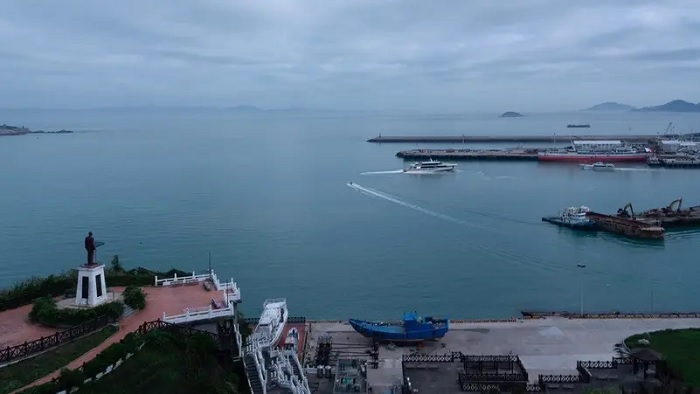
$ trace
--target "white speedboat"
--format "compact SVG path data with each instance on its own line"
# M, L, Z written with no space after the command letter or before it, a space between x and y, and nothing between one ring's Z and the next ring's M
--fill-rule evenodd
M432 160L421 162L416 162L412 164L403 171L409 173L432 173L452 171L456 168L456 164L448 163L444 163L430 159Z
M268 299L263 303L264 308L257 325L252 334L262 345L273 346L278 342L286 324L288 317L288 313L286 299Z
M595 162L597 163L589 164L581 164L581 168L584 170L607 171L613 171L615 170L615 166L613 164L609 163L599 162Z

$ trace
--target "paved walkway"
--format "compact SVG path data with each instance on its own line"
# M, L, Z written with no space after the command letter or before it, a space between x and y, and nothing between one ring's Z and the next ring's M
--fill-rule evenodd
M29 341L35 340L45 336L49 336L61 330L31 323L29 320L29 314L33 305L26 305L18 308L0 312L0 348L4 348L14 346Z
M207 292L200 283L199 285L172 287L144 287L143 289L148 295L145 309L129 316L119 322L119 330L104 342L76 359L63 368L76 369L84 363L92 359L102 351L112 344L120 341L128 334L136 330L144 322L156 320L162 317L163 311L169 315L183 313L183 308L204 307L210 304L212 298L219 299L222 293L215 291ZM30 387L46 383L59 375L60 369L14 392L17 393ZM123 288L109 288L120 293Z

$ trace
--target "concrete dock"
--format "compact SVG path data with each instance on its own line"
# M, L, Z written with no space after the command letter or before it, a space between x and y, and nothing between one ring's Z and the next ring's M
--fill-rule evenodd
M413 388L423 393L458 393L457 373L460 363L437 363L431 366L402 368L402 356L411 354L444 355L453 352L460 352L465 355L518 355L531 383L535 383L540 375L577 375L577 361L611 361L616 355L614 347L630 335L657 330L700 327L700 318L635 319L572 319L555 317L551 318L500 322L451 323L450 331L443 339L433 342L426 342L420 346L401 347L378 345L378 368L367 370L367 385L374 388L374 392L382 392L403 380L404 373L410 376ZM338 359L349 359L370 360L373 347L372 341L359 335L346 322L309 322L305 363L312 368L319 336L330 335L332 339L330 365L336 365ZM333 379L317 378L313 375L310 380L320 393L325 393L332 385Z
M659 136L653 135L553 135L518 136L510 135L497 136L477 135L443 136L384 136L380 135L376 137L368 139L367 142L382 143L535 143L559 141L564 143L573 140L618 140L631 143L646 143Z
M478 160L483 161L538 161L538 149L508 149L504 150L496 149L414 149L412 150L401 151L396 154L399 158L419 161L432 159L439 160L465 161L470 160L474 161Z

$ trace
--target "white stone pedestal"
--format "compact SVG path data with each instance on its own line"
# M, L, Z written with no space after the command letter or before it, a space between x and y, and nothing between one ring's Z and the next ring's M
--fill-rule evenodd
M75 305L92 307L100 304L108 300L104 269L104 264L95 264L91 266L83 265L78 268L78 280L75 303Z

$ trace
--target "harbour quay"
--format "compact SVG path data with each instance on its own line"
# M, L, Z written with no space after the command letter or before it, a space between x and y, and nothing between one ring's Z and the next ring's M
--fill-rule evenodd
M463 161L469 160L492 161L537 161L539 149L525 149L518 148L514 149L417 149L401 151L396 154L397 157L407 160L431 160L429 159Z
M629 143L648 143L659 136L653 135L558 135L539 135L527 136L505 135L501 136L489 135L429 136L384 136L380 135L376 137L368 139L367 142L378 143L550 143L554 141L589 140L596 140L605 137L605 139L616 140Z
M309 384L313 392L322 393L357 392L394 393L408 392L429 393L496 392L556 392L583 393L588 390L638 382L642 377L634 369L644 355L638 356L631 352L626 353L621 343L630 335L661 330L700 327L700 319L697 314L600 314L581 316L551 313L543 314L531 317L488 321L461 321L451 320L450 331L440 340L401 346L375 342L358 334L346 321L307 321L308 338L304 352L304 362Z

